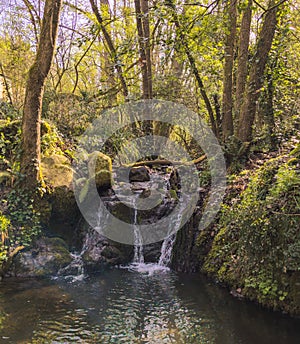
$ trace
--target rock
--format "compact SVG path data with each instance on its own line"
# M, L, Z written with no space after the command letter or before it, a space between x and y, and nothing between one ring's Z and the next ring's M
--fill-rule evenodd
M112 184L112 162L110 158L106 155L100 152L96 151L89 155L89 160L88 165L89 175L90 179L95 177L95 182L98 190L101 190L111 188Z
M50 185L54 188L62 187L66 187L72 190L73 172L69 160L63 155L54 154L49 157L42 158L41 164L42 174L45 180L49 182Z
M83 178L80 179L80 185L78 182L78 186L80 190L79 193L79 198L78 198L80 203L82 203L87 199L88 193L90 189L90 180L87 180Z
M106 203L107 208L111 214L120 220L127 223L131 223L132 222L134 217L133 210L124 203L119 201L111 201Z
M98 190L105 190L111 188L112 184L112 175L111 171L103 170L99 170L101 171L97 171L95 175L95 180L96 186Z
M99 271L106 267L111 266L128 263L131 259L132 253L132 247L127 245L123 245L118 243L115 243L95 231L90 229L86 235L84 242L84 252L82 258L84 264L85 270L89 273Z
M235 290L233 288L230 292L230 294L234 297L238 299L242 299L245 297L240 293L242 292L241 288L239 288Z
M161 253L161 248L162 242L157 242L159 243L155 243L147 245L144 246L143 250L145 262L157 263L159 260Z
M48 222L56 222L69 224L73 225L77 221L79 212L73 190L73 171L69 159L62 155L55 154L43 158L41 163L42 173L44 178L49 184L52 189L52 191L50 195L46 197L46 201L50 203L52 211L51 218ZM40 210L43 214L43 209Z
M72 262L72 258L65 242L59 238L54 238L42 237L36 241L33 247L29 250L19 253L14 259L12 267L10 271L11 274L16 277L43 277L56 275L59 270Z
M133 192L147 190L145 189L149 189L150 186L149 183L145 182L133 182L129 185L131 185L131 189Z
M145 182L150 181L150 176L148 168L144 166L140 166L140 167L132 167L129 173L129 181L132 182Z

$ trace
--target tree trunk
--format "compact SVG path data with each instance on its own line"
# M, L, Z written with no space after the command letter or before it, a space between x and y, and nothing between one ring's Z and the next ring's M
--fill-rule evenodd
M149 0L141 0L142 20L143 25L144 39L146 58L147 73L148 93L148 98L151 99L153 98L152 74L152 64L151 51L150 30L149 8L148 3Z
M90 0L90 2L93 12L94 13L96 17L102 32L105 40L108 46L109 52L110 50L111 57L117 72L121 85L123 93L125 100L128 100L128 88L123 74L123 70L119 60L118 59L117 53L112 39L104 24L104 21L94 0Z
M59 18L62 0L46 0L39 42L35 61L29 72L26 90L22 124L22 143L21 172L24 176L23 185L30 190L34 190L37 186L40 178L40 172L39 168L40 162L40 130L42 103L45 80L49 72L52 62L54 54L59 22Z
M242 106L245 89L247 79L248 69L247 71L248 63L249 46L250 36L250 32L252 13L252 6L253 2L252 0L248 0L248 4L243 14L242 18L239 38L238 51L238 60L237 73L236 88L235 111L236 118L237 124L239 121L239 117L241 106Z
M275 4L275 0L271 0L269 4L269 9L265 14L263 25L259 35L256 51L253 58L253 62L250 69L249 78L245 93L245 98L242 105L240 118L238 126L237 136L241 142L250 143L252 139L252 127L255 119L256 107L260 91L263 85L263 77L266 64L271 47L275 32L277 21L277 16L276 16L278 8Z
M233 75L234 53L236 33L237 15L237 0L230 0L229 7L226 12L227 20L227 26L228 34L226 34L225 47L225 54L224 73L223 88L222 111L222 127L223 141L225 142L229 136L232 136L234 131L233 122Z
M149 15L148 4L148 0L135 0L134 2L135 4L136 20L138 35L140 56L140 60L142 73L143 97L145 99L152 99L152 80L151 59L150 36Z

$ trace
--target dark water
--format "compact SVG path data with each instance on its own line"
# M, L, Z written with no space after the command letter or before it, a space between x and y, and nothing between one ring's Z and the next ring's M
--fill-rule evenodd
M170 272L156 274L149 276L125 270L114 269L101 275L73 283L68 283L62 280L50 281L7 281L0 283L0 343L178 343L210 343L233 344L237 343L250 344L287 344L300 343L300 320L295 320L263 310L256 306L232 298L228 292L213 285L198 276L180 276Z

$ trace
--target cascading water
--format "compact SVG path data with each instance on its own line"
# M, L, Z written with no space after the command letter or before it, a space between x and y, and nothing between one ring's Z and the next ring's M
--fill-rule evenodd
M183 213L185 202L181 202L181 204L179 210L178 215L175 221L171 223L169 228L168 233L172 233L173 231L173 234L169 235L163 242L161 249L161 254L157 265L167 267L170 265L172 256L173 249L176 239L176 234L178 230L181 226L182 213ZM175 232L174 230L175 227Z
M84 280L86 276L84 265L83 257L86 251L91 247L95 247L95 239L97 242L98 238L95 238L93 231L88 231L84 238L82 247L80 252L75 252L71 253L72 260L70 264L65 267L60 269L57 277L62 277L69 282L74 282ZM107 216L107 212L105 212L103 207L99 206L99 210L97 214L97 221L95 229L99 229L106 225Z
M138 226L135 226L134 235L135 235L134 256L133 262L128 266L129 270L132 270L151 275L156 272L169 271L169 267L171 262L173 249L175 244L177 231L181 225L182 216L184 208L186 203L182 201L179 207L178 216L174 220L170 222L168 230L169 235L165 239L162 244L159 258L157 263L144 263L142 240L140 232L138 229ZM135 208L134 219L134 224L137 224L137 211Z
M134 212L133 224L134 228L134 256L133 263L138 264L142 264L144 263L143 246L143 239L137 224L137 214L136 203L135 200L133 204Z
M161 249L161 254L158 263L159 266L164 266L166 267L170 265L171 261L172 254L173 248L176 238L176 234L172 234L164 240Z
M58 276L63 276L64 279L70 282L82 281L85 277L84 266L82 259L82 254L81 251L78 255L78 253L71 253L71 257L73 258L70 264L67 266L63 268L58 271Z
M179 207L178 214L175 219L169 223L167 231L167 236L163 242L161 248L160 255L157 263L144 263L143 246L143 239L139 229L137 218L137 210L136 208L138 197L134 197L131 206L134 210L133 222L134 228L134 257L132 263L128 266L129 270L137 271L143 273L147 273L150 275L157 271L168 271L171 263L172 256L174 245L176 240L176 236L177 232L180 228L184 210L188 200L181 200L177 206ZM163 188L165 196L169 192L170 188L171 188L169 178L164 178Z

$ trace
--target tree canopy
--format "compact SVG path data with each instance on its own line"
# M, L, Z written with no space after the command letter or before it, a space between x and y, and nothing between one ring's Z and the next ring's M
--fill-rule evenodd
M254 143L263 143L267 149L273 148L290 132L298 120L299 96L299 1L261 0L223 0L180 1L174 0L125 0L120 2L104 0L71 0L63 3L59 23L57 41L51 66L46 80L42 108L42 116L56 123L61 130L71 135L78 135L100 110L126 102L143 98L159 98L178 102L199 113L200 117L206 119L221 142L230 161L244 155ZM20 110L24 110L26 86L35 57L44 39L42 32L43 12L47 1L37 0L2 0L0 4L1 12L0 47L1 55L0 67L2 99Z

